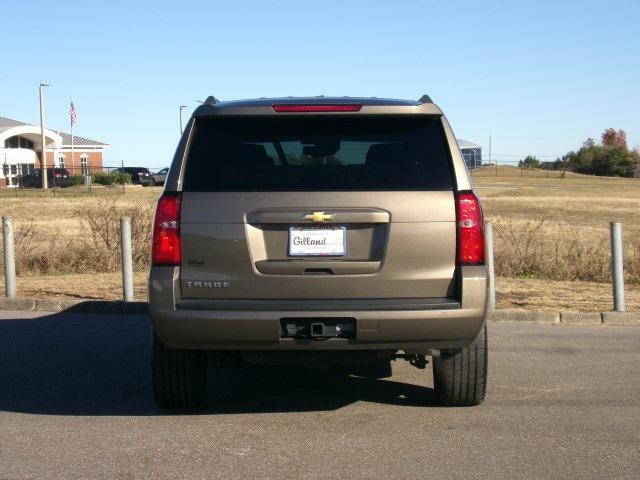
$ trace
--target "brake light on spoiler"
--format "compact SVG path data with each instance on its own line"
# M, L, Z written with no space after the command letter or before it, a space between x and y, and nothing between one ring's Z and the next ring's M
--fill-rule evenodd
M339 104L335 105L319 104L276 104L272 106L275 112L280 113L307 113L330 112L357 112L361 110L362 106L361 104Z

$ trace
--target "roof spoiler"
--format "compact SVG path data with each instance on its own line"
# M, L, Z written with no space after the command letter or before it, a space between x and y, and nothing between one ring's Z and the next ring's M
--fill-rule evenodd
M205 101L204 104L207 105L214 105L218 103L219 103L219 101L216 97L212 96L208 96Z
M430 96L425 94L426 95L422 95L418 101L421 104L429 103L433 103L432 98L431 100Z

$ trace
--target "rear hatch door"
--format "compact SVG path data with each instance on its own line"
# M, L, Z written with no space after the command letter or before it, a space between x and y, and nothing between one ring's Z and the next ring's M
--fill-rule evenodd
M181 225L182 251L181 280L182 298L213 299L349 299L446 297L452 294L455 265L456 233L451 161L439 116L287 115L280 118L201 118L196 121L184 171Z

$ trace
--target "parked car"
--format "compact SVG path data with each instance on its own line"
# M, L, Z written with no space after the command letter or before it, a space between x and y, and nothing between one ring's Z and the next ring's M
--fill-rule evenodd
M280 365L288 363L316 368L337 365L358 366L389 374L391 360L405 360L421 370L432 361L435 399L445 406L479 405L485 397L487 369L487 335L486 326L488 275L484 257L484 227L481 207L452 130L439 107L426 96L417 101L364 98L296 98L219 102L212 97L196 109L179 145L155 213L149 286L150 310L153 327L153 383L156 402L164 408L190 407L204 401L208 368L249 363Z
M167 175L169 168L165 168L152 175L152 177L154 181L154 185L161 186L165 184L166 175Z
M65 168L47 168L47 186L52 189L54 186L63 188L71 185L70 174ZM19 179L19 186L22 188L42 188L42 169L35 169L34 173L22 176Z
M127 173L131 175L131 179L133 184L138 184L144 186L154 185L154 181L152 177L151 173L148 168L140 167L120 167L113 171L119 173Z

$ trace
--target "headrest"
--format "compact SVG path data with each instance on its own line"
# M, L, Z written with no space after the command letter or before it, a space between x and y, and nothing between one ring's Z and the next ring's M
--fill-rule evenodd
M252 167L265 167L274 166L274 162L272 158L267 155L265 147L263 145L253 144L241 144L235 150L234 154L236 164L248 165Z

